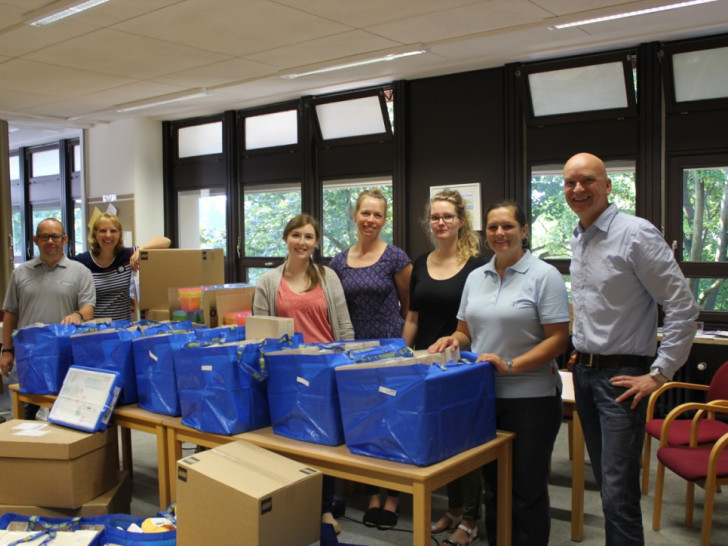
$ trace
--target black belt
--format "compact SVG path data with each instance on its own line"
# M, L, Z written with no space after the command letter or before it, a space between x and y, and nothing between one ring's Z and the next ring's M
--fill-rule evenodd
M588 367L599 368L639 367L646 370L650 362L650 358L646 356L636 355L601 355L585 353L577 353L576 363Z

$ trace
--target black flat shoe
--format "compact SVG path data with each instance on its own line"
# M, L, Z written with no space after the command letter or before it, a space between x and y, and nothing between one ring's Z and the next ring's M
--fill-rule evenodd
M381 530L386 530L394 528L396 526L398 519L398 513L393 512L388 510L381 510L377 527Z
M377 527L379 523L380 515L382 512L381 508L369 508L364 514L363 518L363 522L365 526L372 527Z

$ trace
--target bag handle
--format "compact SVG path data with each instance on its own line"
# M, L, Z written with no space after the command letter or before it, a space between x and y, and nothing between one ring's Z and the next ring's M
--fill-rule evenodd
M41 546L49 543L56 538L57 531L50 529L46 529L25 537L12 542L7 545L10 546L19 546L41 538L46 537L36 546Z

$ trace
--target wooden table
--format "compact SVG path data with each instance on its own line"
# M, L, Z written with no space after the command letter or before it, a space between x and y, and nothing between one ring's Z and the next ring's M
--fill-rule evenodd
M571 540L579 542L583 540L584 508L584 487L585 447L582 428L576 408L572 372L560 371L563 385L562 398L564 409L564 415L570 420L569 443L570 441L569 451L572 462L572 474L571 525Z
M132 457L130 435L132 429L155 434L157 438L160 509L165 509L176 496L176 461L182 457L181 442L189 442L208 447L242 439L317 468L329 475L413 494L413 544L431 544L431 497L434 490L471 471L493 461L498 461L498 505L505 508L498 511L498 545L510 545L511 539L512 443L515 433L498 431L495 439L433 465L421 467L353 454L344 445L333 447L294 440L273 434L271 427L234 436L226 436L201 432L181 424L181 418L174 418L150 412L135 405L116 407L111 421L122 429L122 458L125 468L131 467ZM23 415L23 403L31 403L47 407L51 407L57 396L20 393L18 384L10 385L14 415Z
M117 407L112 416L111 423L120 427L121 435L122 463L124 469L132 473L133 469L133 462L131 438L131 429L154 434L157 438L157 454L158 476L159 502L160 510L166 509L171 502L169 476L167 471L169 455L167 451L167 425L179 421L179 419L147 411L134 404ZM24 411L23 407L24 403L30 403L45 407L51 407L56 399L56 395L19 393L19 384L13 384L8 386L11 392L13 412L16 418L22 418Z
M233 436L227 436L204 433L180 424L170 427L167 432L168 447L171 496L175 498L176 461L182 457L181 448L182 441L213 448L223 443L242 439L316 468L328 475L413 494L413 544L426 545L431 543L431 497L434 490L469 472L494 460L498 461L498 529L497 544L509 546L511 539L512 444L515 433L498 431L496 439L425 468L381 459L353 454L344 445L333 447L298 441L274 434L271 427Z

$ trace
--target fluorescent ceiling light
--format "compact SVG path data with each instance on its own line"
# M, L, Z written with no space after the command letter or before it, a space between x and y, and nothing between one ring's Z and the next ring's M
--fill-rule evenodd
M282 74L281 77L287 79L296 79L296 78L342 70L383 62L387 62L406 57L418 55L429 52L426 48L420 44L414 48L410 48L406 50L387 54L372 58L367 58L331 65L308 69L304 69L298 72Z
M63 19L77 14L109 1L110 0L84 0L86 1L76 2L70 5L63 7L40 10L44 13L36 15L32 14L26 22L32 26L41 27L49 25Z
M190 100L205 97L211 94L206 88L197 88L199 89L188 90L177 93L169 94L138 101L118 105L114 107L117 113L125 113L154 107L167 104Z
M693 6L716 1L717 0L690 0L673 4L638 10L600 17L597 17L569 23L555 25L548 28L555 29L562 29L609 21L624 18L671 10L681 8Z

